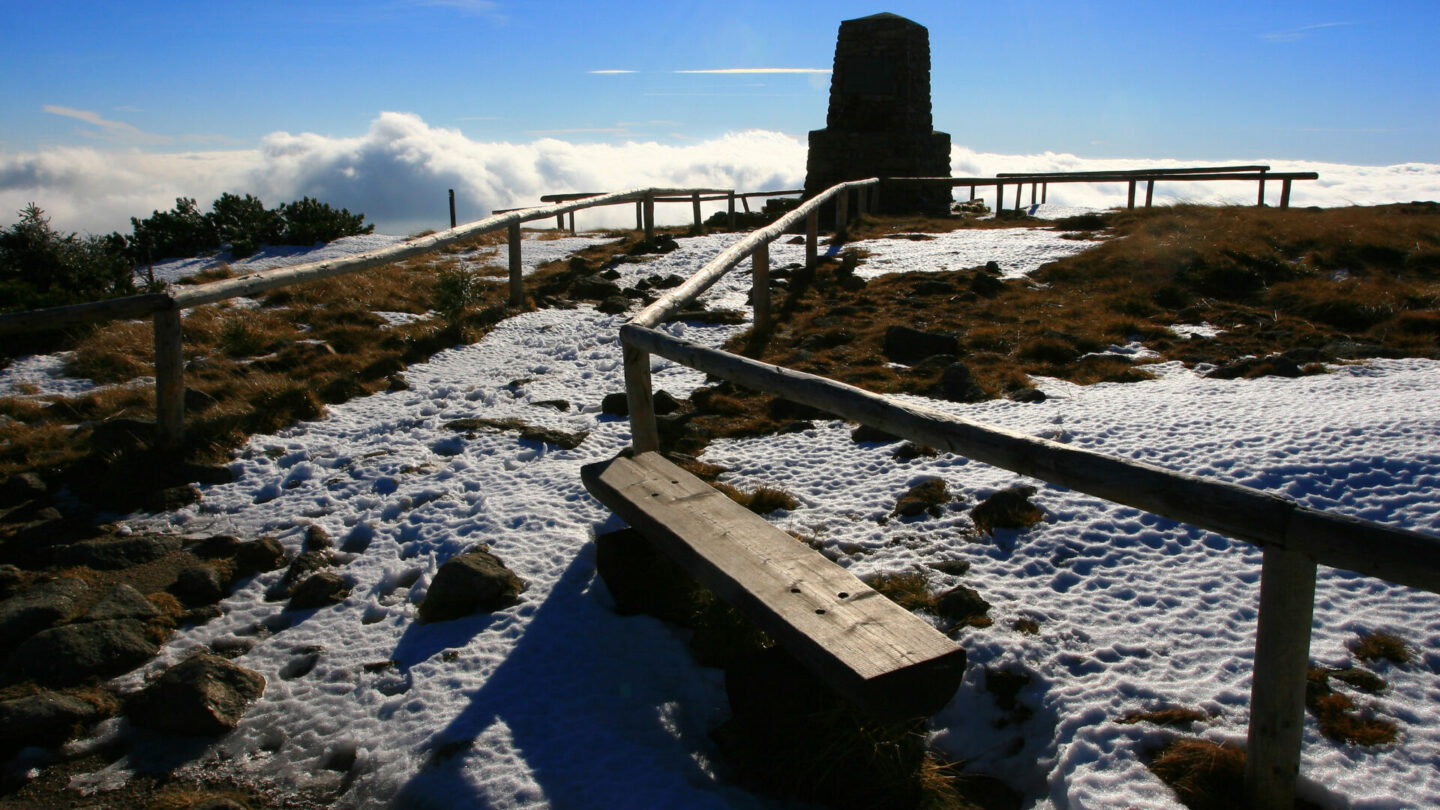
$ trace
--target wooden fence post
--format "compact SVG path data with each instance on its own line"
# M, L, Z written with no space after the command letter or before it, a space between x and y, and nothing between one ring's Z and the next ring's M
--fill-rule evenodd
M728 194L727 203L728 225L730 230L736 229L736 214L735 201L736 197L735 193L732 189Z
M156 389L156 422L158 443L163 447L173 447L179 444L184 435L184 395L181 309L177 308L156 311L153 316L155 381Z
M1259 188L1257 206L1265 206L1265 195L1266 173L1262 171L1258 174L1259 180Z
M573 237L576 233L575 218L576 214L573 210L568 214L569 222L569 232Z
M1135 207L1136 193L1136 180L1130 180L1128 184L1128 195L1127 208L1132 209Z
M520 221L510 223L508 230L510 306L518 308L523 307L524 303L523 277L522 273L521 232Z
M1280 206L1281 209L1288 209L1290 201L1292 178L1284 178L1282 182L1282 192Z
M692 194L692 208L694 228L697 232L702 228L701 207L700 195L698 191Z
M806 220L806 243L805 264L806 268L812 270L816 268L818 261L818 208L809 210Z
M1032 182L1031 195L1030 202L1032 206L1036 204L1037 198L1038 182Z
M1155 182L1154 178L1147 180L1147 186L1145 202L1145 207L1148 208L1152 207L1153 199L1153 193Z
M1001 213L1004 205L1004 187L1003 183L996 183L996 204L994 208L994 213L997 215Z
M649 353L624 344L622 354L633 449L636 454L659 450L658 429L654 412Z
M645 240L648 245L653 245L655 238L655 204L654 195L652 191L645 192L643 203L644 207L644 220Z
M977 187L973 182L970 186L970 191L969 198L972 202L976 197L976 191Z
M1048 182L1046 182L1041 184L1041 203L1044 204L1047 202L1048 196Z
M1289 810L1293 805L1296 780L1298 776L1305 714L1305 695L1316 576L1316 562L1302 553L1275 546L1263 547L1260 602L1257 625L1244 790L1251 810Z
M450 226L453 229L457 226L455 199L455 194L454 189L449 189L449 204Z
M768 244L763 242L755 248L752 254L752 295L754 311L754 327L756 334L770 329L771 314L769 283L769 267Z
M847 188L838 193L835 198L836 211L835 214L835 234L837 238L843 238L847 224L848 216L849 189Z
M637 200L635 205L636 207L636 230L639 231L643 229L643 202L638 200Z
M565 227L565 215L562 213L556 215L556 230L563 230Z

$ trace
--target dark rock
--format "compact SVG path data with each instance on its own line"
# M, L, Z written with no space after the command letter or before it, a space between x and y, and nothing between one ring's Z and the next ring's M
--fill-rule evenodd
M480 417L474 417L454 420L444 423L444 428L459 432L466 432L483 429L507 431L511 430L518 431L521 438L553 445L566 449L573 449L581 444L589 434L585 431L570 433L554 429L533 426L514 418L495 419Z
M54 507L45 507L36 512L33 520L20 527L10 537L6 544L9 549L20 549L31 553L55 546L71 543L94 535L94 526L84 522L63 517Z
M262 696L266 681L260 674L214 655L198 654L173 667L140 694L132 704L129 714L132 722L139 726L163 732L188 736L217 736L232 730L238 725L248 704Z
M680 284L684 283L685 278L676 274L667 274L667 276L651 279L651 282L654 287L660 289L667 289L679 286Z
M981 297L992 298L999 294L1004 288L1004 282L992 275L984 273L977 273L972 277L969 287L970 291Z
M335 571L321 571L305 579L294 591L287 608L291 610L303 610L323 607L344 601L351 589L349 583Z
M986 263L983 268L986 273L996 276L1002 275L1002 270L998 262L991 260Z
M953 335L926 332L903 325L892 325L887 330L884 340L883 353L888 359L899 363L912 364L930 356L939 354L958 355L960 348L959 340Z
M966 403L979 402L988 399L988 395L975 382L969 368L965 364L957 362L945 367L938 383L933 392L937 396L948 401Z
M958 585L935 598L934 611L940 617L954 622L963 623L986 617L991 606L973 589L963 585Z
M673 396L664 390L661 390L654 393L652 397L652 404L653 410L656 415L667 415L675 412L680 409L681 405Z
M387 378L387 391L392 392L400 392L409 390L410 386L403 376L396 374Z
M0 702L0 728L4 728L4 734L0 736L0 756L8 756L24 746L33 745L48 747L59 745L74 736L81 728L102 718L107 713L94 704L66 694L45 690L37 693Z
M203 539L191 546L189 550L193 555L202 559L232 558L238 555L244 543L240 538L229 535L218 535Z
M289 598L299 583L315 573L334 564L330 551L306 551L296 556L282 578L267 594L267 599L275 600Z
M813 421L805 420L795 420L786 423L777 432L781 434L786 434L803 432L813 429L815 425Z
M116 586L103 598L89 609L83 616L84 621L103 621L119 619L134 619L144 622L160 616L161 612L153 603L130 585L122 583Z
M143 625L134 618L66 624L39 632L16 647L7 660L6 673L11 679L29 679L52 684L73 684L91 677L108 678L131 670L154 657L159 648L145 636Z
M620 417L628 417L629 413L628 397L625 392L607 394L603 399L601 406L602 414Z
M482 547L450 559L442 565L431 583L419 608L420 617L425 621L441 621L461 617L477 611L491 612L515 604L519 596L528 586L499 560Z
M534 406L550 408L560 412L569 412L571 408L569 401L558 399L552 400L542 400L533 402Z
M0 648L7 648L43 630L73 617L77 611L77 603L87 592L88 586L83 580L76 578L63 578L42 583L19 595L0 602Z
M951 282L945 281L925 280L915 285L914 290L915 294L928 296L937 295L950 295L956 293L959 289Z
M149 511L158 512L171 512L200 501L202 496L200 490L192 484L183 484L158 490L151 494L145 501L145 506Z
M241 545L235 556L238 576L246 576L256 573L278 569L286 564L283 546L273 537L260 537L255 540Z
M44 499L48 493L48 488L44 481L38 474L30 472L8 476L0 484L0 504L7 505L13 505L34 500Z
M332 547L333 543L327 531L321 526L317 524L310 524L306 529L304 545L306 550L324 550Z
M978 531L984 534L991 534L996 528L1021 529L1027 528L1043 519L1043 512L1028 500L1037 492L1034 486L1018 485L994 493L970 511L971 517Z
M630 308L630 300L624 295L606 296L596 307L601 313L610 314L623 314Z
M929 567L942 573L957 576L962 576L967 573L971 567L971 562L964 560L946 560L927 563Z
M1339 360L1382 358L1396 358L1404 356L1403 352L1378 344L1364 341L1344 340L1335 340L1322 347L1321 352L1328 358Z
M613 297L626 301L628 307L628 299L625 299L619 286L613 282L598 278L581 278L572 283L569 290L570 297L574 299L580 299L601 301Z
M1024 403L1037 403L1045 401L1047 397L1043 392L1038 389L1031 387L1023 387L1013 391L1008 394L1008 398L1013 401Z
M1323 349L1312 347L1300 347L1288 350L1282 353L1283 357L1297 364L1301 364L1321 362L1327 359Z
M615 281L621 278L622 274L618 271L612 268L603 271L599 274L601 278L611 281Z
M200 413L218 405L218 400L209 394L186 386L184 390L184 408L186 412Z
M213 604L226 596L227 589L218 570L211 566L202 564L185 568L178 573L175 581L168 590L189 607Z
M1243 358L1224 365L1206 374L1206 378L1225 379L1252 378L1263 376L1277 376L1291 378L1302 376L1302 372L1296 362L1281 355L1275 355L1264 358Z
M153 444L157 432L156 423L126 418L117 418L96 424L92 428L90 439L91 445L102 452L115 453L129 453L149 449Z
M183 544L179 538L161 535L138 535L124 538L100 538L55 547L51 551L51 560L60 565L85 566L99 570L113 570L135 566L154 561L180 550Z
M879 443L889 443L900 441L901 437L868 425L860 425L851 431L851 438L853 442L858 443L874 442Z

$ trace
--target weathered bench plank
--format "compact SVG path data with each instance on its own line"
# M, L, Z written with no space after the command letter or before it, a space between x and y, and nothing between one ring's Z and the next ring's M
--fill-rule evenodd
M875 715L915 718L935 713L952 698L964 674L965 652L928 623L879 594L845 570L654 452L587 466L581 470L586 489L728 603L733 605L848 699Z

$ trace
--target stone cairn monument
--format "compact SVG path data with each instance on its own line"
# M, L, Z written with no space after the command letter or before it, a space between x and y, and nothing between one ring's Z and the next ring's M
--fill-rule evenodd
M872 177L950 177L950 135L933 129L930 93L930 54L927 28L890 12L841 22L835 53L826 129L810 131L805 194L806 199L839 182ZM878 197L880 213L905 213L948 214L952 191L948 186L885 186Z

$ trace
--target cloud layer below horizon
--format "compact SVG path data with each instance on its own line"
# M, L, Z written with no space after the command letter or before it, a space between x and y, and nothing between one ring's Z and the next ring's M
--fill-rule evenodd
M58 230L88 232L129 231L129 218L172 207L177 196L194 197L204 206L224 192L257 194L271 206L307 195L366 214L381 232L401 234L448 225L447 189L455 189L460 221L474 220L494 210L536 204L541 194L618 190L645 186L733 188L748 191L800 188L805 178L806 142L778 132L750 130L681 146L639 141L620 144L578 144L547 137L527 143L483 142L468 139L458 130L432 127L413 113L380 113L363 136L349 138L278 132L264 138L258 149L167 153L63 147L31 152L0 151L0 225L14 222L15 213L32 201L46 210ZM1011 155L979 153L958 145L951 150L953 176L991 176L998 172L1046 172L1265 162L1277 170L1316 171L1321 179L1295 183L1291 204L1333 206L1440 199L1440 164L1412 163L1376 167L1248 157L1231 161L1089 159L1062 153ZM1157 184L1156 202L1255 202L1254 183ZM1124 186L1079 184L1051 187L1050 203L1102 207L1124 205ZM582 215L581 227L633 224L633 213L622 207ZM680 223L689 217L688 206L672 206L661 211L661 218ZM1278 202L1278 183L1272 183L1270 202Z

